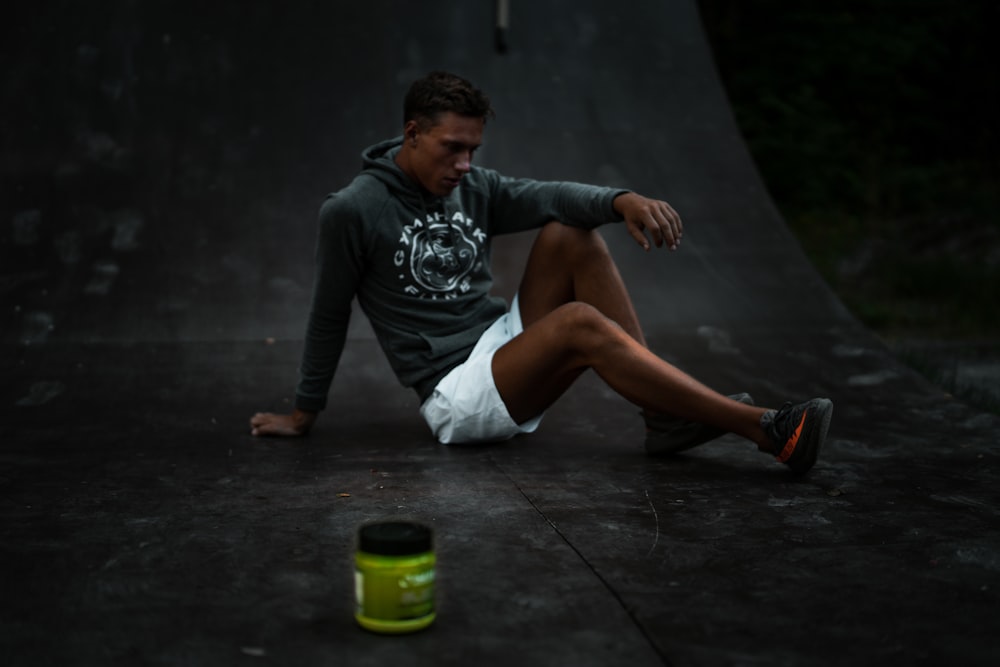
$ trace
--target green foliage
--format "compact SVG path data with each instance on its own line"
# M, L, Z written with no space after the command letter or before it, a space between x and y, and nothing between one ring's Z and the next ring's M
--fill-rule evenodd
M999 116L997 80L982 65L1000 61L991 31L1000 14L995 3L930 0L880 0L809 4L784 0L765 0L749 3L704 0L706 20L721 72L742 129L779 203L794 210L828 206L833 200L852 210L864 209L872 217L890 217L928 204L921 171L938 169L941 162L972 162L981 168L982 178L996 177L998 140L993 119Z
M995 119L1000 117L1000 80L992 71L1000 53L994 31L1000 23L1000 4L979 0L877 0L804 3L791 0L700 0L701 11L738 123L779 208L822 273L857 315L881 332L915 329L951 335L996 335L1000 236L1000 140Z

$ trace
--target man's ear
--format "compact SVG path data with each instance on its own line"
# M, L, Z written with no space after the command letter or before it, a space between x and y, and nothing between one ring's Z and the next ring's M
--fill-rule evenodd
M416 146L417 136L420 132L420 128L419 123L415 120L409 120L404 126L404 141L409 143L414 146Z

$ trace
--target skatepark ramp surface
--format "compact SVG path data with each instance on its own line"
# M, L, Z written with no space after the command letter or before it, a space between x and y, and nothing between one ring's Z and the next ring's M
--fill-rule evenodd
M96 5L52 1L17 8L1 30L3 55L0 364L0 479L3 581L0 650L6 664L413 664L634 665L995 664L1000 598L1000 420L958 402L902 365L848 313L810 264L780 217L746 150L715 72L694 2L512 2L506 52L494 48L494 2L141 3L118 0ZM734 435L668 459L646 456L638 411L588 375L552 409L538 433L493 447L445 447L435 443L417 415L417 397L397 384L360 312L356 315L327 410L309 438L294 442L252 439L246 421L255 410L289 410L309 307L317 212L324 195L349 183L366 146L400 133L402 97L411 80L435 68L458 72L488 92L497 111L476 161L509 175L623 187L671 202L686 222L680 250L643 253L618 224L601 228L632 293L652 350L725 394L747 390L762 406L826 395L837 405L830 437L813 472L799 479ZM438 620L426 632L390 639L365 632L354 624L352 554L360 525L389 517L416 519L434 528L438 559ZM493 249L498 294L513 296L532 236L500 238Z

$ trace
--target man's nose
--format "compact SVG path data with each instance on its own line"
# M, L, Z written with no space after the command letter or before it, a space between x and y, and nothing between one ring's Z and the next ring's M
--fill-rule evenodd
M463 173L468 173L471 169L471 165L472 157L471 153L467 152L459 155L458 160L455 166L457 170Z

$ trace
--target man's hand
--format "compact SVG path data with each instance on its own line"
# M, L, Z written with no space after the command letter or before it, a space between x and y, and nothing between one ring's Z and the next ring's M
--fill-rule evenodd
M270 436L297 437L307 435L317 417L317 413L295 409L292 414L257 413L250 419L251 433L255 436Z
M615 197L613 204L615 210L623 217L629 233L646 251L650 250L650 238L656 247L666 246L672 250L676 250L683 235L683 226L679 215L667 202L647 198L635 193L626 193Z

